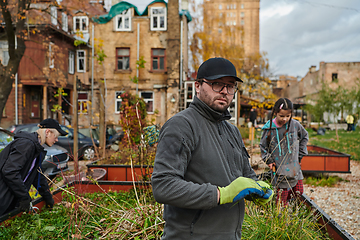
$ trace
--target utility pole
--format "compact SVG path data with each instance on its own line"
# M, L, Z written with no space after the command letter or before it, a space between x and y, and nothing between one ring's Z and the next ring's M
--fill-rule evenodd
M62 88L58 88L58 104L60 108L59 107L58 114L58 122L61 124L63 124L62 119L62 113L61 115L62 107L61 109L62 105Z
M100 81L99 85L100 87L100 107L99 112L100 110L99 123L99 131L100 133L99 140L100 146L99 144L100 150L100 156L105 157L106 136L106 132L105 113L105 86L104 81Z
M73 153L74 165L75 175L77 174L79 169L78 164L78 83L81 81L77 78L79 77L77 75L75 80L74 78L73 89L73 119L72 123L73 131L73 141L74 139L73 146Z

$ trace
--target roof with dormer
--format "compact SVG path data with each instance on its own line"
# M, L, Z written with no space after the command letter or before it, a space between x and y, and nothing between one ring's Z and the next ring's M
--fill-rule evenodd
M136 6L128 2L124 1L118 3L112 6L108 14L105 14L97 17L93 17L92 20L97 23L102 24L109 22L112 18L126 10L132 8L134 8L135 13L135 16L147 16L148 14L148 7L153 4L156 3L164 3L167 7L167 3L163 0L154 0L146 6L145 10L141 13ZM190 22L192 19L189 12L186 10L181 10L179 14L180 16L184 15L187 17L187 21Z

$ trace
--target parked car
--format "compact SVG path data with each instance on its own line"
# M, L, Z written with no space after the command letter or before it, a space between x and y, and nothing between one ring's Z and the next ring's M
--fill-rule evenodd
M95 155L94 144L98 147L99 145L99 141L86 136L79 132L78 133L78 153L79 159L81 158L86 160L90 160L94 159ZM70 156L73 156L74 131L73 129L63 125L61 125L62 130L66 131L68 134L65 136L58 136L58 141L54 144L65 148L69 152ZM11 126L8 130L14 133L21 131L34 132L38 129L38 124L23 124L21 125L15 125Z
M9 131L2 128L0 128L0 151L6 147L12 140L13 142L13 136L14 134Z
M62 172L67 171L69 170L68 165L69 158L68 151L62 147L60 146L54 145L51 147L44 145L44 147L47 152L47 153L42 163L42 169L45 174L45 175L49 176L50 179L54 178L56 175ZM10 142L14 140L14 136L15 134L5 129L1 128L0 129L0 151L6 147Z
M124 136L124 132L122 131L122 127L118 125L109 125L107 126L106 135L106 148L107 148L114 144L118 145ZM99 134L100 136L99 129L99 125L95 125L90 127L79 126L79 132L90 138L91 138L91 134L93 139L99 140Z

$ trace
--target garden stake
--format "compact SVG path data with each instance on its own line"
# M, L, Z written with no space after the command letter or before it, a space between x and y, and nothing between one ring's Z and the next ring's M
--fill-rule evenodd
M274 164L272 167L272 176L271 179L272 177L271 182L272 183L274 187L274 191L276 191L276 167Z

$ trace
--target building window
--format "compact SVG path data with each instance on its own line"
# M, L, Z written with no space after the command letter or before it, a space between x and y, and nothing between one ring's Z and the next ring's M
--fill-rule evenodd
M117 70L127 70L131 69L129 67L130 49L128 48L116 48L116 52L117 66Z
M54 68L54 46L55 44L51 42L49 44L49 68Z
M66 13L64 12L62 12L62 30L66 32L68 32L68 17Z
M57 7L55 6L51 6L50 8L51 22L53 25L57 25Z
M144 100L147 106L147 113L152 114L153 112L153 105L154 101L153 96L153 92L147 92L143 91L145 92L140 92L140 98L141 96Z
M166 30L166 8L162 7L154 7L152 8L151 9L151 17L150 15L151 21L151 29L152 31L157 30Z
M3 59L2 64L5 66L7 66L9 61L9 51L7 50L3 50L3 57L2 61Z
M243 13L242 11L240 14L241 17L244 17L245 15L244 11Z
M115 113L120 113L122 101L121 94L125 92L123 91L116 91L115 94Z
M88 97L88 93L86 92L79 92L78 95L78 112L81 113L87 113L87 107Z
M115 24L115 31L130 31L131 29L131 19L132 11L131 7L130 9L125 10L120 14L119 14L114 18Z
M244 20L241 20L240 24L243 25L244 25Z
M185 85L185 96L184 107L187 108L188 108L190 104L193 100L193 96L195 95L195 82L186 82L184 83Z
M241 9L244 9L244 4L241 4Z
M69 51L69 63L68 70L69 74L74 74L74 67L75 59L75 55L73 51Z
M78 50L76 51L77 55L77 72L85 72L86 67L85 63L85 59L86 55L84 50Z
M338 74L336 73L332 73L332 82L338 82Z
M223 9L222 8L222 5L220 3L219 5L219 10Z
M165 65L165 49L152 49L152 57L151 55L152 61L152 70L155 71L165 71L166 66Z
M88 32L88 17L86 16L75 16L73 19L74 32Z
M9 61L9 55L8 46L8 42L4 40L0 40L0 52L2 52L0 56L1 63L5 66L7 66Z

